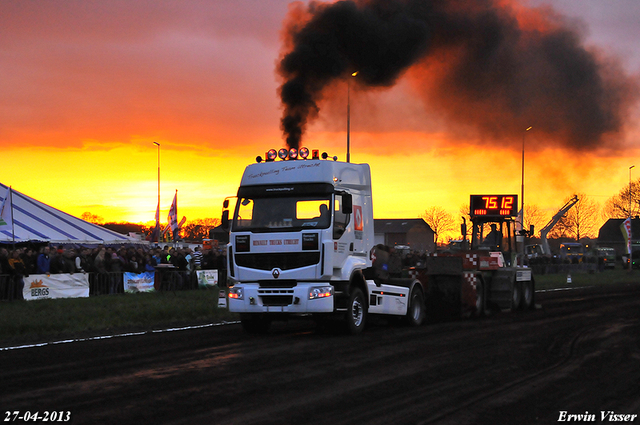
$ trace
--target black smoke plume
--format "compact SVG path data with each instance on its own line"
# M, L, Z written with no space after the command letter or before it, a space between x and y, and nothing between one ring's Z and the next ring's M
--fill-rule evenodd
M532 126L563 147L574 149L595 148L622 131L629 111L638 98L638 83L623 72L617 61L605 58L585 47L580 34L550 10L526 9L506 1L490 0L346 0L333 3L310 2L307 7L299 3L290 9L285 28L285 50L277 70L284 81L279 90L284 110L281 125L289 147L298 146L309 121L317 117L323 92L329 84L358 70L358 88L391 87L406 71L430 110L436 110L450 122L473 126L484 136L499 139L517 139L527 127Z

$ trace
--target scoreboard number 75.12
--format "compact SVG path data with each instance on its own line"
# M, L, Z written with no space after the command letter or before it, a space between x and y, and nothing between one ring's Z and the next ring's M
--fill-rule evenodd
M471 195L470 200L470 215L473 217L479 216L492 217L516 217L517 215L518 195Z

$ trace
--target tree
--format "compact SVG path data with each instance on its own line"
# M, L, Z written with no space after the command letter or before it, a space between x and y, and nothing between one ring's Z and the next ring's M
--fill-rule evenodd
M216 218L206 218L204 219L198 219L186 222L184 226L181 228L182 236L185 240L201 240L209 237L210 230L220 225L220 219Z
M100 225L104 224L104 218L100 216L93 214L89 212L84 212L81 216L80 218L85 221Z
M126 235L130 233L141 233L146 235L149 231L148 226L140 223L122 222L108 222L101 224L101 226L110 230Z
M602 209L602 218L606 220L612 218L621 219L619 218L635 217L640 215L640 179L638 179L625 186L618 194L608 199Z
M531 225L535 226L534 227L534 231L539 234L540 231L548 221L546 214L535 204L525 204L525 208L524 221L525 224L524 229L528 231Z
M585 237L596 237L597 230L599 229L599 213L600 209L598 204L594 201L590 199L584 194L576 194L579 200L558 222L549 235L555 238L570 238L578 241ZM573 195L565 199L565 203L569 201Z
M427 209L422 217L434 232L436 245L437 245L439 236L447 232L451 232L456 230L456 223L453 216L441 207L434 206Z

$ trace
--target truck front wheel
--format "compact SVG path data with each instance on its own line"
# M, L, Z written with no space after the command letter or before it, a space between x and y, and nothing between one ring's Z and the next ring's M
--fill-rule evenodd
M366 300L361 289L357 288L352 288L347 311L346 319L347 329L350 334L358 334L362 332L366 323L367 313L367 309Z

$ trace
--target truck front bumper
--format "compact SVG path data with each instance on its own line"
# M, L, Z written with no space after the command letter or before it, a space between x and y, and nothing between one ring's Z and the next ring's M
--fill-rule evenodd
M330 313L334 311L334 297L332 285L319 283L309 284L298 283L294 288L262 288L255 284L238 284L230 289L228 304L230 312L245 313L282 313L297 314L320 313Z

